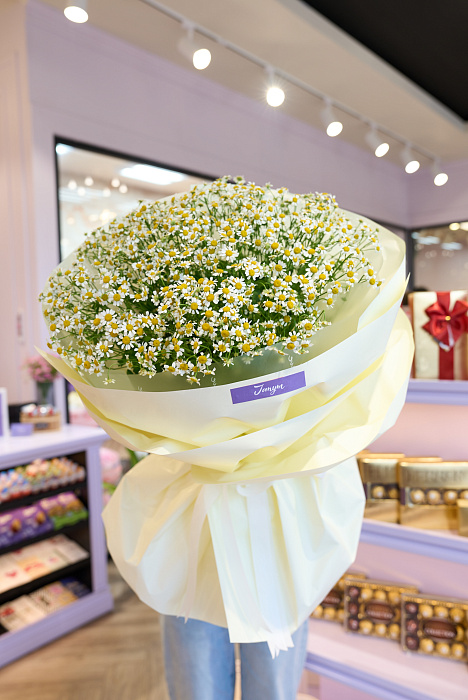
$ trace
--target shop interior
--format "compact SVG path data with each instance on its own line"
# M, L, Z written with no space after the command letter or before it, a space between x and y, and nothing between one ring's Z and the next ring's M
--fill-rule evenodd
M77 0L72 22L64 12L65 0L6 0L0 7L0 200L2 360L0 370L0 693L5 700L111 699L171 700L165 678L159 614L139 599L109 556L100 514L120 483L147 453L119 444L113 431L106 434L71 383L59 375L50 376L37 351L46 349L49 336L38 298L51 272L85 242L86 234L156 200L172 199L225 175L294 192L332 192L341 208L367 218L405 242L407 289L401 305L414 330L416 353L404 403L396 422L357 455L367 505L355 560L310 616L306 659L296 700L463 700L468 684L468 446L465 435L468 412L468 170L468 103L461 79L467 59L462 50L468 9L447 10L435 2L390 2L374 9L354 0L335 4L312 0L205 0L195 5L187 0ZM436 341L423 329L430 304L443 304L449 341ZM237 645L234 700L242 700L240 656ZM24 524L28 507L42 513L33 528ZM194 50L208 50L210 57L196 66ZM418 483L420 465L428 466Z

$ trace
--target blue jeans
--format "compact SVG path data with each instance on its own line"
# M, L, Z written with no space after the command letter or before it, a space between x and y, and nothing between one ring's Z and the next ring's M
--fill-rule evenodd
M171 700L233 700L235 680L235 666L234 645L230 643L227 629L189 618L186 624L183 619L172 616L161 616L161 620L166 677ZM240 644L242 700L295 700L305 662L308 625L306 621L292 636L295 647L282 652L273 660L266 642Z

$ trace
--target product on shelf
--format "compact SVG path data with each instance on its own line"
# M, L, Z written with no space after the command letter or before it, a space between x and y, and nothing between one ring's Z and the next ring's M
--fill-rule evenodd
M10 631L23 628L72 603L90 593L89 588L75 577L67 577L36 590L29 595L25 595L0 606L0 623L6 630Z
M466 499L457 499L458 529L459 534L463 536L468 537L468 498Z
M372 518L388 522L398 522L399 508L399 490L397 472L397 463L406 456L401 453L368 453L357 457L366 497L365 517Z
M64 579L50 584L34 591L29 596L37 606L47 614L49 614L68 605L89 593L89 589L83 584L75 579Z
M457 503L457 499L468 499L468 462L457 461L423 462L413 462L405 460L399 463L400 499L400 523L424 529L439 529L458 530Z
M468 294L466 290L446 292L416 292L409 295L409 301L412 313L415 347L414 374L415 378L434 379L468 379L467 337L468 323L466 314L468 310Z
M461 661L466 661L468 657L467 651L468 645L468 602L436 596L402 594L402 628L401 643L404 650L443 657Z
M38 459L27 465L0 471L0 503L53 489L70 485L85 480L85 469L66 457L43 460Z
M366 574L354 572L348 572L345 576L341 577L337 583L330 591L317 608L313 612L311 617L340 623L343 624L345 615L344 606L344 602L345 580L349 581L353 580L360 581L366 579Z
M373 580L357 581L345 578L345 593L344 597L345 611L345 628L349 632L389 639L400 642L401 600L403 593L417 593L418 589L413 586Z
M0 624L7 630L11 631L21 629L37 621L42 619L46 616L46 612L32 600L30 596L26 595L0 606Z
M42 541L0 556L0 593L17 587L74 563L89 558L89 553L77 543L64 535L56 535Z
M35 504L27 507L19 508L0 514L0 548L8 547L12 545L17 544L27 539L37 537L53 530L54 526L52 521L43 507L39 504Z
M40 500L39 504L53 524L54 529L59 529L76 523L88 517L88 513L83 503L78 499L74 493L66 492Z

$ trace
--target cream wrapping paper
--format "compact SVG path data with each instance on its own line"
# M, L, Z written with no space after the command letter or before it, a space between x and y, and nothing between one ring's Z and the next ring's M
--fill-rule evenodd
M377 294L356 288L352 303L345 303L333 324L319 333L311 352L299 358L301 364L229 384L176 391L143 391L134 377L133 391L93 386L56 356L44 355L74 386L93 418L113 437L128 447L152 453L124 477L105 510L104 519L110 552L121 573L143 601L160 612L188 617L228 626L231 642L268 641L273 654L292 645L291 634L319 603L355 558L365 500L354 456L394 423L404 402L413 351L411 326L399 307L405 287L404 246L393 234L381 231L386 253L381 273L385 281ZM233 392L273 385L285 385L286 391L233 404ZM287 390L301 373L302 386Z

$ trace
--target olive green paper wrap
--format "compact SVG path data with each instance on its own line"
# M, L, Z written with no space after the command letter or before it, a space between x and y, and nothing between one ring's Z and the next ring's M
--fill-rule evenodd
M292 645L291 634L306 618L355 559L364 506L363 491L354 456L394 423L404 402L413 353L412 331L399 306L405 287L404 244L390 232L380 229L384 258L380 274L385 280L378 292L357 287L331 325L318 333L310 352L273 373L266 357L264 371L248 377L234 383L172 391L160 390L156 381L151 391L136 377L118 379L125 388L93 386L60 359L44 352L44 356L72 383L92 416L112 437L129 447L151 453L124 477L103 513L109 549L121 574L145 603L162 613L189 617L228 627L231 642L268 642L273 654ZM304 371L305 386L292 391L238 403L232 401L231 389L284 379Z

